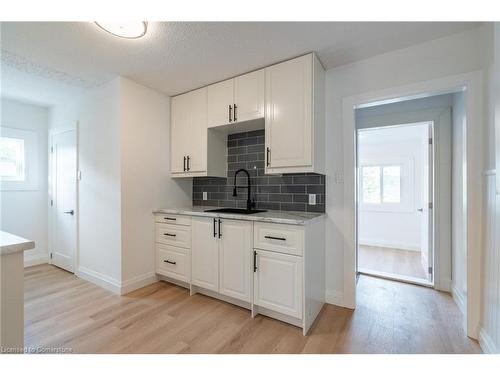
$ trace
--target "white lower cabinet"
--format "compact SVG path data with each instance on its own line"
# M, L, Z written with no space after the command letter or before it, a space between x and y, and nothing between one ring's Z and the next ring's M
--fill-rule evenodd
M210 218L192 218L192 284L236 299L250 303L252 299L251 293L252 289L252 248L253 226L251 222Z
M282 224L197 216L181 216L158 214L156 218L156 273L168 277L167 281L182 281L181 285L189 287L192 293L202 293L252 310L252 316L263 314L303 328L303 334L307 333L323 306L325 293L324 262L324 219L308 222L303 225Z
M220 229L219 254L219 293L231 297L247 302L251 302L252 298L252 241L253 223L244 221L230 220L222 219Z
M254 273L254 304L298 319L302 318L302 308L303 294L302 290L303 278L302 257L256 249L255 252L255 261L256 269Z
M197 217L192 219L192 246L191 250L192 256L192 284L213 291L218 292L219 286L219 257L217 231L218 223L216 218L205 218Z

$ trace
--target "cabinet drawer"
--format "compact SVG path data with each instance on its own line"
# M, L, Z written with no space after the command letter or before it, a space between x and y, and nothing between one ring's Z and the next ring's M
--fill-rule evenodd
M254 247L260 249L274 251L287 254L298 255L303 255L304 239L304 228L300 226L281 224L264 223L256 222L254 225Z
M189 226L191 225L191 217L189 216L184 215L162 214L156 214L155 219L156 223L164 223Z
M157 244L156 249L156 273L178 280L186 282L190 282L190 270L189 251L186 249L167 245Z
M189 226L185 226L172 224L168 224L156 223L156 242L159 243L175 246L186 248L190 248L191 244L191 229Z

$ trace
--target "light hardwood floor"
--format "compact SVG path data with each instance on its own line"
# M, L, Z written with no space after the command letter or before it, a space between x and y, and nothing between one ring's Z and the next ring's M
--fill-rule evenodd
M421 261L421 253L418 251L410 251L406 250L372 246L360 245L358 255L358 267L369 270L403 276L427 280L427 275L422 266Z
M158 282L123 296L118 296L51 265L42 265L25 269L25 346L70 348L76 353L479 353L480 349L476 342L467 338L461 326L461 316L450 295L427 288L364 276L360 277L358 284L358 308L354 311L326 304L310 334L304 338L301 329L263 316L252 319L247 310L201 295L190 296L186 289L163 282Z

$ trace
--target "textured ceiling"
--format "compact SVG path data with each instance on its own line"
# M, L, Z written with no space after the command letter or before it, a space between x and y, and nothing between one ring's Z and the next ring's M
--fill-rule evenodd
M94 23L76 22L3 22L1 28L2 64L38 78L53 80L73 86L90 87L109 81L118 75L123 75L145 85L171 95L183 92L311 51L315 51L326 68L334 67L478 26L478 23L410 23L312 22L198 23L150 23L148 33L145 37L137 40L120 39L102 31Z

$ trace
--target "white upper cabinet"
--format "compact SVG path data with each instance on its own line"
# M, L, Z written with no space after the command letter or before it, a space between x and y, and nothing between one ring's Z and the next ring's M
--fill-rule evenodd
M219 83L208 86L208 128L227 124L233 121L234 112L234 80L230 79Z
M309 172L324 173L324 70L314 54L310 54L266 68L266 109L265 118L266 140L266 173L286 173Z
M265 70L264 69L253 72L234 78L234 96L233 119L235 121L240 122L252 120L264 117L264 111L265 107L264 103L265 99Z
M259 70L228 80L208 86L208 128L252 120L264 117L265 78L265 74L264 70Z
M221 151L221 146L226 145L226 140L223 134L207 134L207 88L205 87L172 98L171 105L171 172L173 177L214 176L222 177L226 175L226 162L225 149ZM209 144L213 147L208 148Z

